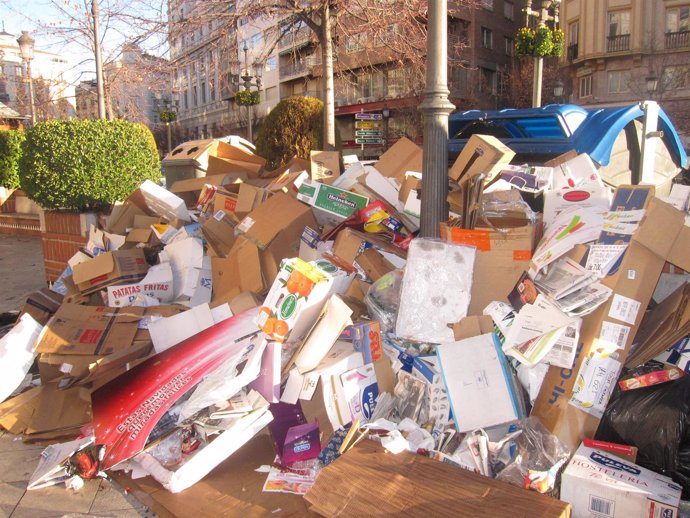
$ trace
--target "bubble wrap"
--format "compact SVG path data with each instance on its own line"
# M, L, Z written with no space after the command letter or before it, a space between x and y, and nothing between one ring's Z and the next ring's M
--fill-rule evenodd
M466 316L469 307L476 248L464 246L433 239L418 238L413 240L410 245L403 280L398 315L396 325L396 335L403 338L439 343L454 342L454 333L447 325L457 322Z

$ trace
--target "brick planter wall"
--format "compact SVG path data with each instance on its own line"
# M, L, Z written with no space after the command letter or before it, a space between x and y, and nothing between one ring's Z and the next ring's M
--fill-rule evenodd
M41 219L41 232L46 279L50 282L54 282L65 269L69 259L87 243L89 226L97 222L96 214L55 211L43 211Z

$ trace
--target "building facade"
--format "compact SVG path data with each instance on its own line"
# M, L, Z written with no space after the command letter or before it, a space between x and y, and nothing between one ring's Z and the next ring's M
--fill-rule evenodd
M31 72L33 80L34 100L37 121L59 118L69 118L75 116L74 97L74 86L65 78L70 69L70 65L65 57L59 54L34 48L34 57L31 63ZM11 108L23 115L30 115L30 109L27 68L21 57L17 40L17 36L3 31L0 35L0 101Z
M229 134L248 135L247 126L250 119L255 133L264 116L282 99L299 94L323 98L321 52L314 33L306 27L298 25L276 42L277 30L286 20L253 20L231 16L235 12L243 12L242 4L233 2L208 3L197 0L170 0L169 5L169 39L172 70L173 97L179 101L178 124L182 139L214 137ZM335 52L335 114L344 152L357 154L361 157L377 156L400 136L421 140L421 116L417 109L423 92L423 55L408 60L386 51L386 46L380 43L382 28L376 34L366 28L358 31L338 32ZM505 86L513 63L514 36L520 23L523 0L483 0L478 8L471 9L458 4L449 6L449 79L450 97L459 109L505 107L507 98ZM232 62L239 63L239 76L247 69L254 82L256 74L251 64L258 59L263 63L261 103L249 109L237 106L233 98L244 82L231 67ZM381 114L382 120L374 130L375 137L362 144L357 131L355 113L372 112ZM406 36L396 33L399 23L392 22L382 30L393 38Z
M670 116L686 144L690 146L690 0L565 0L561 6L561 25L566 34L567 50L563 66L563 71L567 100L583 106L595 106L633 103L646 99L656 100Z

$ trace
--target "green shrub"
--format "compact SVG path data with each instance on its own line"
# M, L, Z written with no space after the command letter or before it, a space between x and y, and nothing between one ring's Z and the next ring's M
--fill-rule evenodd
M23 130L0 130L0 186L12 189L19 188L19 162L22 152L22 143L26 138Z
M274 169L283 165L295 156L308 159L311 150L320 150L324 148L323 129L324 108L322 101L313 97L290 97L280 102L264 120L257 136L255 143L258 155L267 159L267 169ZM336 130L336 143L341 142Z
M20 183L28 197L47 209L66 209L83 211L104 209L114 201L125 198L147 178L157 182L161 178L160 163L155 142L151 133L145 126L120 120L54 120L40 123L27 132L23 155L20 161Z

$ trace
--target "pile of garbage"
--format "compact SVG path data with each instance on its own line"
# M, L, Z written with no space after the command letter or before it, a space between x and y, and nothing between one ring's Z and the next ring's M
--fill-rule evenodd
M656 193L653 186L606 186L599 177L596 164L586 155L567 154L539 167L509 165L515 154L494 137L473 136L449 172L451 219L441 224L440 239L415 237L419 227L422 149L402 138L372 166L352 160L342 171L338 152L312 152L311 161L295 159L278 171L265 172L265 161L234 141L215 141L204 177L176 181L168 190L148 180L90 230L86 247L74 255L56 284L30 296L16 324L0 341L4 375L0 383L0 425L28 441L51 441L29 484L30 489L64 482L73 487L107 472L125 471L133 479L150 475L169 491L178 493L196 484L258 434L269 431L275 454L262 491L301 494L324 515L358 515L358 505L381 489L363 464L395 462L381 452L418 454L419 469L443 469L449 485L491 484L493 497L476 493L489 516L497 495L520 491L525 509L552 509L542 516L578 516L677 516L681 495L690 492L688 420L690 304L690 230L686 223L690 187L675 183L669 193ZM415 480L415 498L433 489L436 480ZM349 494L334 490L334 480L357 479ZM402 513L419 503L410 495L393 501ZM371 453L356 462L355 451Z

